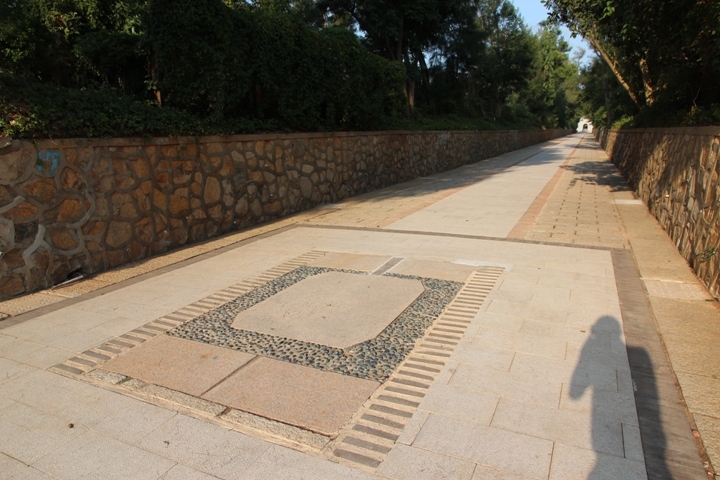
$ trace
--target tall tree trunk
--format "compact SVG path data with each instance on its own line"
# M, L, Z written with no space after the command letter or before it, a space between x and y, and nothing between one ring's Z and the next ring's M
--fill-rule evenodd
M606 112L606 124L609 128L613 122L612 107L610 99L609 91L609 87L607 77L603 76L603 81L602 79L603 84L604 96Z
M598 51L621 85L627 92L635 105L640 108L644 105L637 93L629 84L619 70L619 68L615 60L611 58L605 49L597 39L593 36L588 34L586 37L593 47Z
M428 103L433 114L437 113L435 102L431 91L430 84L429 70L424 56L421 48L417 54L417 55L421 69L422 76Z
M654 96L655 90L648 66L647 58L642 57L639 62L639 65L642 76L643 83L645 96L645 101L647 105L652 105L654 102Z

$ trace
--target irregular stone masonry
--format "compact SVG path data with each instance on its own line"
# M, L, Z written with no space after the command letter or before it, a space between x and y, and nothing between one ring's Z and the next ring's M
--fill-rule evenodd
M667 233L698 276L714 296L720 296L720 221L720 187L718 180L720 173L720 127L611 130L596 130L599 141L608 154Z
M531 130L523 131L465 132L415 132L338 133L182 138L124 139L83 139L3 142L0 158L0 298L48 287L66 280L73 272L92 274L237 229L244 228L411 179L455 168L565 135L565 130Z

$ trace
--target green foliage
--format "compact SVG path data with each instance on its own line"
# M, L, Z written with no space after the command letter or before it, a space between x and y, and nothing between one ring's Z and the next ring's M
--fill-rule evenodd
M111 91L81 90L34 82L30 79L0 74L0 135L18 138L53 138L172 135L200 134L209 129L195 118L175 109L159 109L152 105L121 96Z
M402 67L375 56L362 47L357 38L345 29L329 28L318 31L309 28L297 17L268 10L229 9L218 0L153 0L150 12L154 83L163 103L216 121L243 116L260 119L273 118L293 129L326 129L369 128L396 110L404 75ZM183 36L176 35L178 31L186 32Z
M0 3L0 134L29 138L76 136L189 135L285 131L451 128L469 129L565 126L575 112L577 75L557 35L535 37L508 0L15 0Z
M720 1L711 0L542 0L552 13L554 20L566 24L574 32L587 38L604 60L641 114L640 123L664 123L669 120L653 119L651 112L662 112L665 119L683 122L694 117L692 110L713 109L712 105L720 104Z

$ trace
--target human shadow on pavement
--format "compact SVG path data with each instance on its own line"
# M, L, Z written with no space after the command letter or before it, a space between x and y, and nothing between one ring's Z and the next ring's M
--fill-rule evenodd
M619 478L638 478L629 471L624 472L625 476L617 477L619 464L618 459L608 454L608 447L613 441L613 429L627 413L628 408L614 392L608 391L605 385L598 385L590 372L598 364L612 364L613 354L609 351L610 342L621 342L620 334L622 327L619 321L611 316L604 316L599 318L593 326L591 334L584 344L572 377L569 395L574 400L580 400L590 387L592 391L592 444L596 454L596 464L586 480L607 480ZM668 468L665 458L667 443L660 414L660 403L654 371L647 350L637 347L626 347L631 364L643 366L639 381L633 368L633 377L637 385L635 399L641 424L652 428L652 439L647 438L648 432L643 428L642 448L646 452L652 448L652 465L646 465L648 478L665 480L674 478ZM645 454L646 463L649 457Z

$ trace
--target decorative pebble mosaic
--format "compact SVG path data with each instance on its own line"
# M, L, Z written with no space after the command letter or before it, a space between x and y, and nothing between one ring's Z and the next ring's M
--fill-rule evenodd
M356 271L302 266L168 332L169 335L264 356L305 366L379 382L384 382L412 350L416 342L459 292L464 284L458 282L395 274L384 274L391 277L420 280L426 290L375 338L344 349L255 332L232 328L232 323L238 314L309 277L328 272L339 272L361 275L368 273Z

